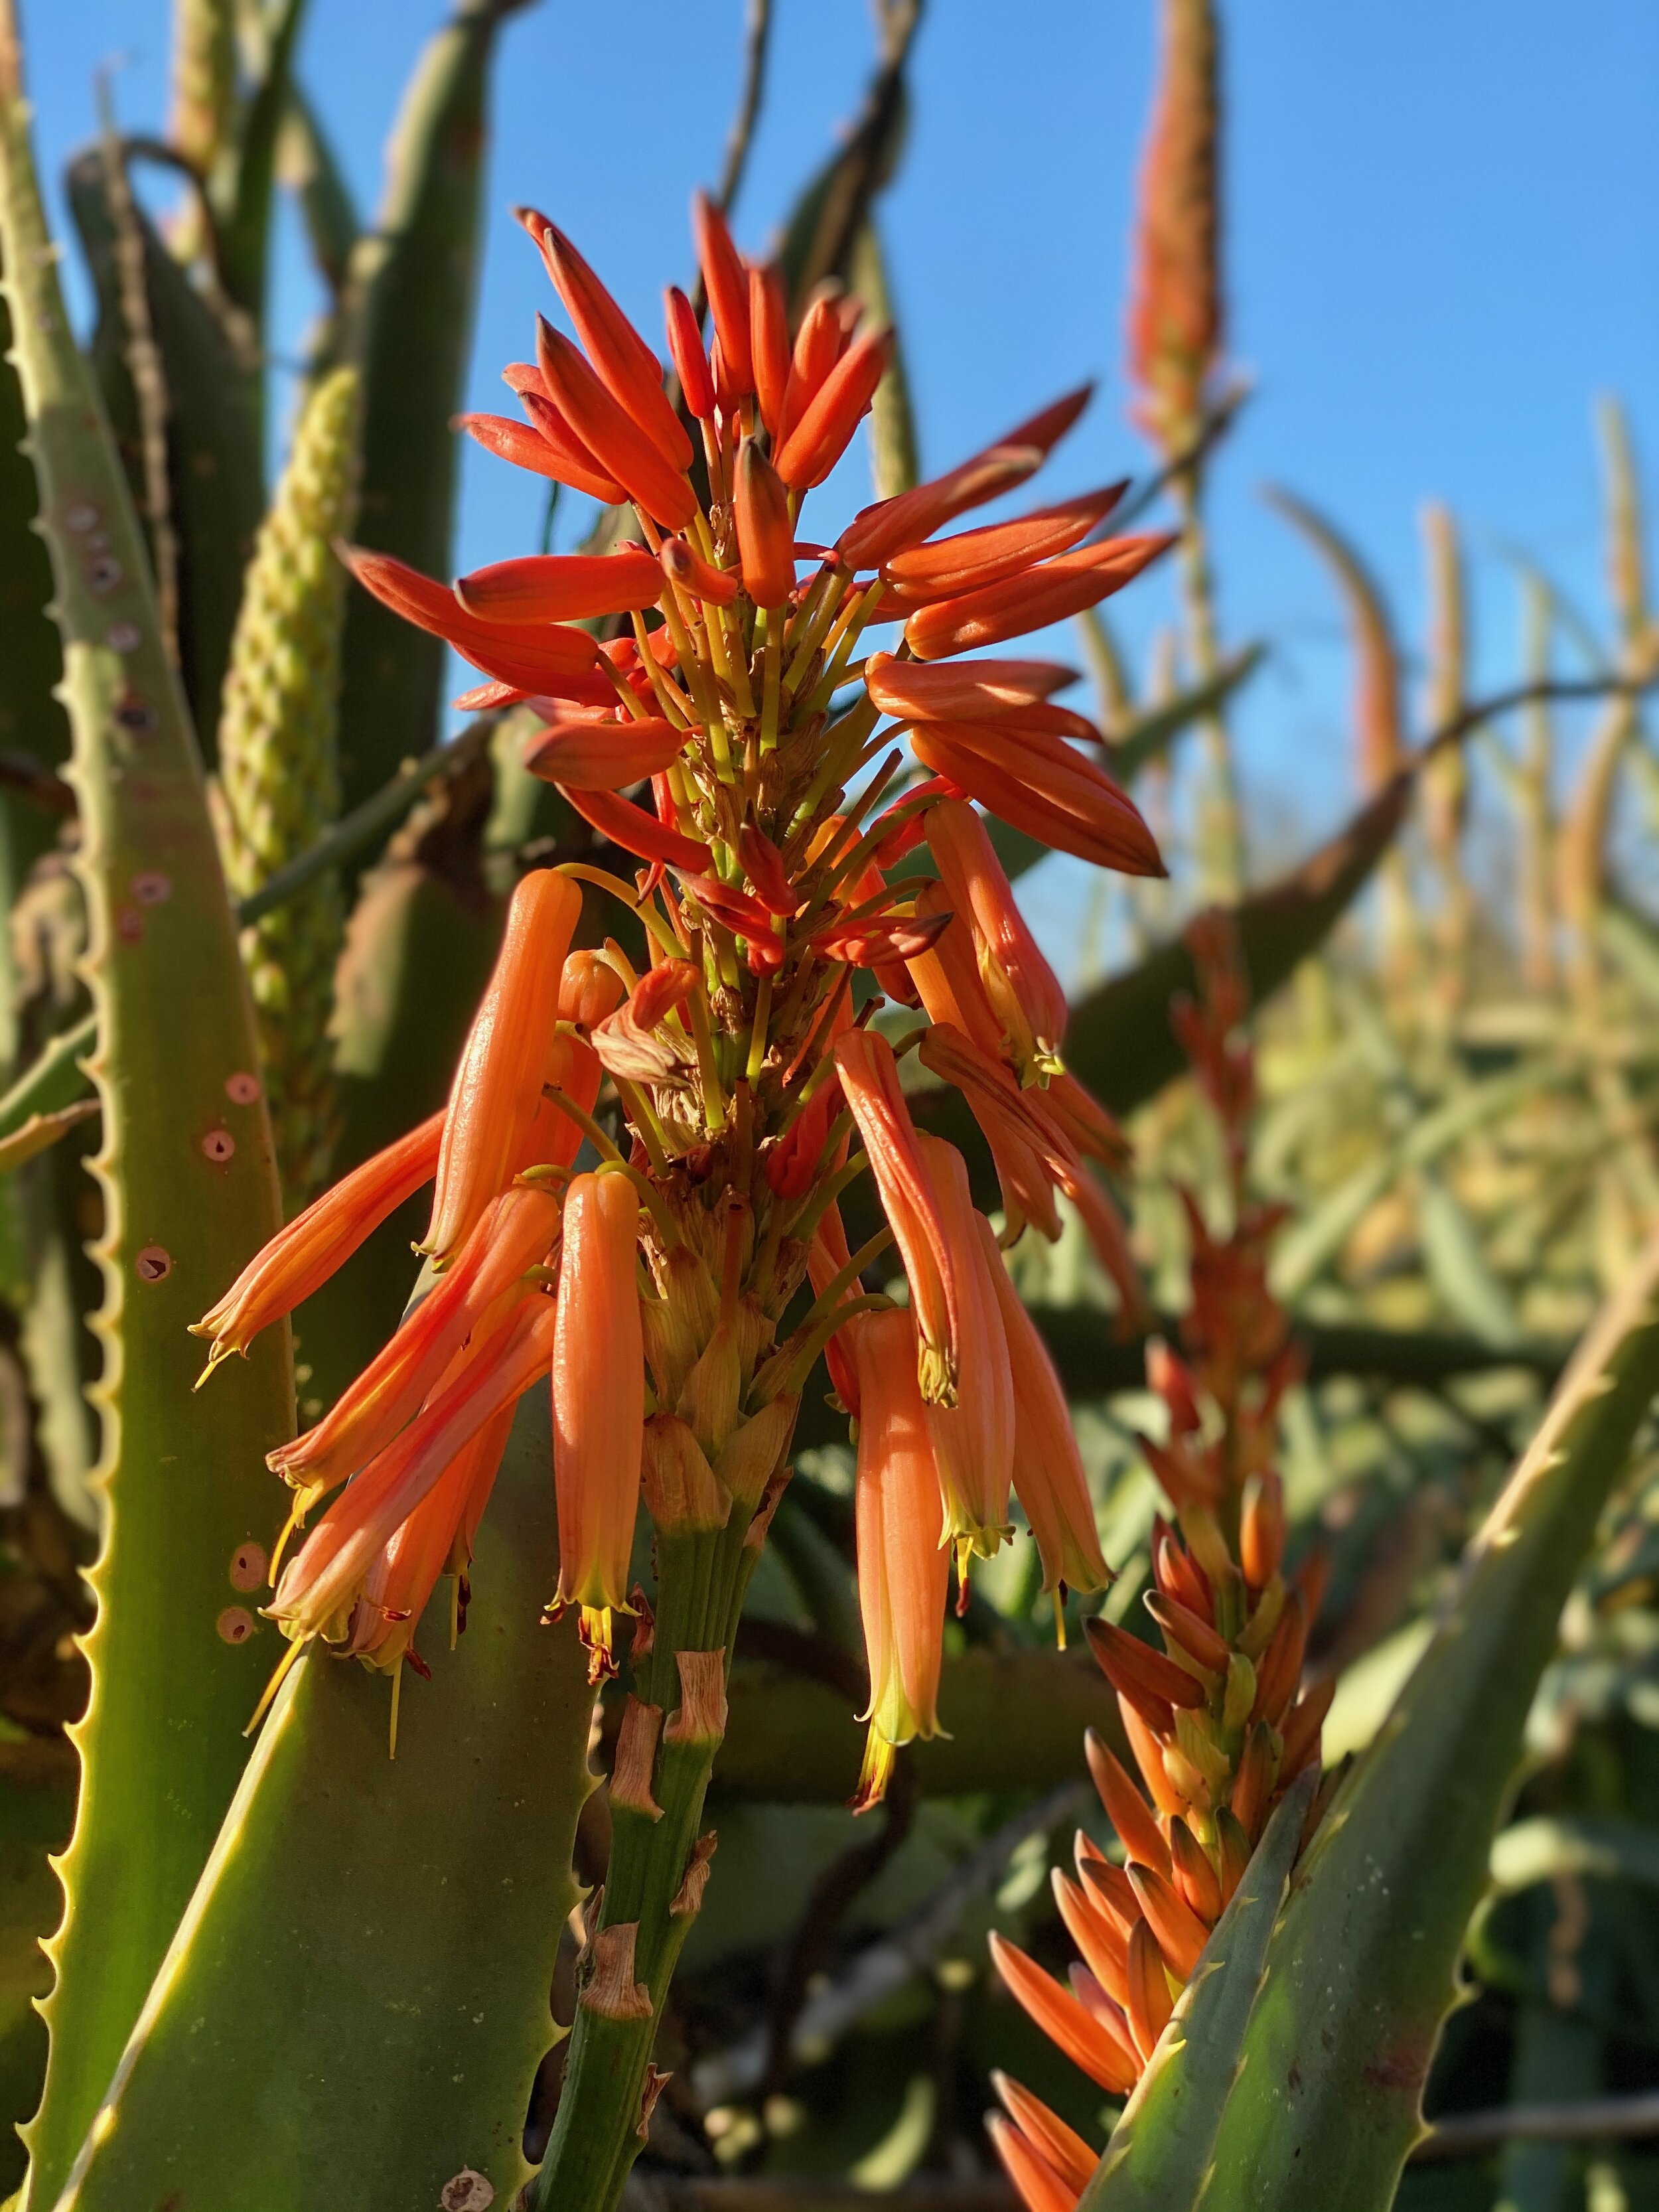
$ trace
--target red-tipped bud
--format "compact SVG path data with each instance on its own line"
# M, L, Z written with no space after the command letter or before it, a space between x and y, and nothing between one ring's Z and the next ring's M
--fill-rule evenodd
M1320 1755L1321 1732L1336 1692L1336 1678L1333 1675L1305 1690L1285 1721L1282 1730L1282 1748L1279 1781L1287 1784L1308 1765L1316 1762Z
M777 435L779 445L785 443L844 350L846 341L836 310L836 302L822 295L811 305L798 332L793 353Z
M755 895L774 915L787 918L797 913L802 902L800 894L789 878L781 851L769 837L752 823L744 824L738 836L738 854Z
M1251 1726L1232 1785L1230 1801L1231 1812L1253 1844L1260 1838L1270 1798L1278 1776L1279 1759L1274 1749L1273 1733L1266 1723L1259 1722Z
M1121 2039L1018 1948L994 1931L988 1939L994 1962L1011 1992L1040 2028L1101 2087L1112 2094L1125 2094L1133 2085L1139 2068L1126 2033Z
M1006 821L1043 842L1099 866L1130 874L1158 876L1165 872L1154 840L1141 815L1119 786L1063 738L1012 720L1004 725L979 721L916 723L910 734L917 760Z
M944 540L913 547L894 556L882 573L897 590L900 599L920 605L1000 582L1073 547L1117 504L1127 485L1126 480L1013 520L986 526Z
M646 1030L655 1027L671 1012L681 1006L700 985L700 973L695 963L681 959L668 959L648 969L630 995L629 1008L636 1024Z
M1086 2142L1032 2094L1004 2073L994 2071L990 2076L994 2089L1020 2131L1038 2151L1075 2198L1091 2181L1099 2158Z
M1285 1533L1282 1485L1278 1474L1273 1473L1251 1478L1245 1485L1241 1510L1240 1559L1247 1584L1254 1590L1263 1589L1279 1569L1282 1560Z
M1003 720L1044 700L1077 680L1076 672L1060 664L1042 661L978 659L963 664L911 662L878 653L866 660L865 678L869 695L881 712L904 720Z
M1227 1644L1209 1625L1178 1601L1155 1592L1145 1595L1146 1608L1170 1642L1212 1674L1224 1677L1231 1654Z
M1212 1926L1220 1915L1222 1905L1219 1879L1215 1867L1184 1819L1173 1821L1169 1842L1176 1886L1195 1915L1207 1926Z
M470 413L456 416L453 427L464 431L485 450L521 469L563 483L613 503L623 496L621 489L576 450L574 442L551 438L540 428L489 413ZM556 422L556 413L544 399L538 402Z
M787 602L794 586L793 537L787 491L776 471L751 439L743 440L737 461L734 510L744 590L758 606L776 608Z
M721 211L701 191L693 200L693 226L698 255L719 343L722 367L734 398L740 398L755 389L750 334L749 280Z
M776 440L787 385L790 360L787 306L781 279L775 268L754 266L749 271L749 318L754 386L763 423Z
M665 289L665 317L669 349L690 413L702 421L711 421L715 414L716 397L712 374L696 315L685 294L678 286Z
M1056 1868L1051 1871L1051 1887L1062 1920L1090 1972L1116 2002L1122 2004L1124 1993L1125 1937L1116 1921L1103 1909L1097 1899Z
M699 874L712 865L711 848L670 829L643 808L605 790L560 787L575 811L613 843L641 859Z
M551 473L560 481L607 503L621 504L629 496L622 485L611 475L550 397L538 374L538 386L520 392L520 400L538 436L544 441L554 465Z

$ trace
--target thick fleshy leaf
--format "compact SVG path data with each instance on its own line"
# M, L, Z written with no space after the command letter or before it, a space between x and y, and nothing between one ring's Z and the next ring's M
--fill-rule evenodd
M395 1761L388 1756L389 1682L314 1646L279 1692L215 1850L76 2170L68 2200L81 2212L176 2201L239 2206L240 2212L332 2212L341 2205L429 2206L464 2169L483 2175L503 2205L527 2173L520 2146L532 2079L555 2037L548 1998L559 1927L577 1896L569 1865L576 1818L592 1783L585 1762L592 1699L574 1619L551 1628L539 1622L557 1558L546 1390L525 1399L481 1534L465 1633L450 1651L443 1583L420 1638L433 1678L403 1684Z
M250 1012L230 909L219 872L196 741L160 641L144 549L98 396L65 317L32 161L15 45L0 38L0 239L33 460L53 574L82 836L76 862L91 920L87 970L99 1032L92 1066L104 1117L97 1163L107 1224L95 1253L102 1271L104 1548L93 1574L99 1616L86 1646L94 1676L89 1714L75 1732L83 1771L77 1830L61 1869L69 1905L51 1953L59 1981L46 2008L52 2039L43 2108L29 2130L33 2205L52 2204L205 1859L246 1757L240 1731L258 1692L263 1644L236 1604L232 1564L273 1518L262 1454L291 1431L292 1395L283 1334L276 1331L220 1389L191 1395L198 1361L185 1329L277 1225L276 1192Z

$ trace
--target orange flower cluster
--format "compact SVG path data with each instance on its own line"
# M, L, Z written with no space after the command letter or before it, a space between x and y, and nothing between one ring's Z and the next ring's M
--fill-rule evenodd
M1147 1377L1169 1409L1168 1442L1140 1442L1169 1498L1174 1520L1154 1521L1152 1589L1144 1597L1164 1649L1100 1619L1088 1622L1089 1642L1114 1689L1139 1783L1092 1730L1085 1747L1091 1777L1125 1854L1120 1865L1079 1832L1073 1876L1055 1869L1054 1890L1063 1923L1081 1955L1065 1987L1016 1947L993 1936L993 1957L1009 1990L1039 2026L1105 2091L1126 2094L1138 2081L1280 1796L1320 1756L1321 1731L1335 1683L1300 1687L1306 1641L1323 1584L1317 1556L1291 1578L1283 1571L1285 1520L1280 1476L1273 1470L1279 1402L1299 1369L1285 1316L1267 1290L1266 1256L1279 1212L1249 1202L1243 1189L1244 1141L1255 1097L1249 1045L1236 1034L1247 1000L1231 922L1209 915L1190 929L1200 1000L1178 1005L1176 1021L1200 1085L1221 1123L1231 1187L1234 1225L1224 1238L1212 1234L1190 1193L1182 1193L1193 1235L1191 1306L1182 1322L1182 1356L1155 1343ZM1020 2084L998 2081L1005 2111L991 2118L992 2139L1030 2212L1072 2212L1097 2155Z
M399 1663L443 1570L464 1572L519 1395L549 1382L562 1551L553 1606L577 1608L596 1677L614 1668L614 1620L635 1610L629 1565L641 1496L660 1537L714 1531L720 1601L694 1610L714 1647L782 1486L799 1395L821 1352L858 1427L859 1582L871 1662L870 1747L860 1802L878 1798L896 1745L933 1730L947 1574L1008 1538L1010 1487L1018 1489L1051 1589L1101 1588L1107 1575L1057 1376L1012 1291L960 1153L915 1125L898 1069L908 1052L967 1095L995 1155L1010 1227L1058 1235L1057 1192L1073 1200L1131 1307L1140 1294L1100 1167L1122 1164L1119 1133L1063 1066L1066 1003L1016 904L975 801L1065 850L1133 873L1162 869L1141 817L1103 769L1098 731L1052 699L1073 672L1030 659L958 659L1093 605L1135 576L1168 541L1146 535L1084 544L1121 487L942 538L951 520L1029 478L1087 400L1073 393L931 483L865 509L829 549L799 537L802 498L831 473L870 404L890 345L833 286L790 323L779 272L741 260L718 212L700 201L696 218L713 343L683 293L665 296L674 381L572 244L544 216L522 211L580 343L538 317L533 359L506 371L522 416L465 417L470 434L502 459L633 513L608 554L510 558L443 586L380 553L345 549L358 581L411 622L448 640L485 678L468 702L534 712L525 757L605 840L589 860L525 877L442 1119L350 1176L283 1233L201 1326L215 1362L291 1310L413 1186L435 1180L421 1294L387 1345L314 1429L270 1456L304 1512L331 1499L279 1577L270 1612L296 1644L319 1636L378 1666ZM647 965L617 942L572 952L584 883L615 898L644 930ZM888 1224L850 1252L836 1200L867 1167ZM908 1307L866 1290L860 1278L891 1243L908 1280ZM633 1726L629 1787L651 1802L646 1721ZM924 1015L896 1045L877 1024L884 1006ZM701 1682L726 1648L678 1653Z
M1161 69L1155 111L1142 166L1129 324L1130 370L1139 392L1139 414L1144 426L1171 455L1191 447L1200 429L1207 384L1221 353L1223 317L1219 270L1219 179L1217 30L1211 0L1164 0Z

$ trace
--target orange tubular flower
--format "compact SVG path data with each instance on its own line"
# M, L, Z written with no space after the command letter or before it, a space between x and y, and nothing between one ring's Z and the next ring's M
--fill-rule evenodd
M1077 680L1077 672L1064 665L1042 661L978 659L966 664L918 663L878 653L866 659L865 675L870 697L881 712L904 720L1003 721L1026 708L1039 703Z
M956 1402L959 1365L961 1292L957 1280L958 1259L951 1246L939 1200L903 1097L891 1048L878 1033L853 1029L837 1039L834 1049L845 1099L859 1127L887 1217L904 1263L918 1334L919 1376L924 1400L949 1407Z
M618 503L627 495L565 436L551 406L538 396L537 403L556 426L547 428L489 413L464 414L454 418L454 423L485 451L532 473L568 484L610 504Z
M793 531L785 486L778 473L751 439L744 439L738 449L735 489L734 514L744 589L757 605L772 609L786 603L794 587Z
M561 720L534 734L525 744L521 757L526 766L541 780L575 789L615 791L666 770L680 756L690 732L655 717L602 721Z
M884 330L860 337L834 367L791 432L781 441L775 462L779 475L794 489L805 491L823 482L844 452L860 421L869 409L891 352L891 332Z
M969 1559L991 1556L1012 1534L1006 1507L1013 1471L1015 1413L1013 1386L998 1294L986 1263L982 1220L973 1207L965 1164L955 1148L944 1140L924 1133L918 1139L955 1267L957 1293L958 1389L954 1406L929 1405L927 1415L945 1515L939 1541L953 1548L964 1591Z
M928 842L957 914L969 921L975 935L981 978L1026 1083L1061 1073L1059 1054L1069 1012L1066 996L1015 903L1011 886L979 816L964 802L946 799L928 810Z
M498 562L459 578L453 587L456 599L466 611L485 619L519 623L569 622L653 605L661 593L663 575L658 561L644 551L629 546L604 556L529 556Z
M524 690L611 704L615 691L594 675L599 647L583 631L555 625L527 625L485 621L465 611L451 592L394 558L341 544L335 548L356 580L396 614L447 641L483 672Z
M902 601L921 605L981 588L1028 571L1033 564L1070 550L1119 502L1127 486L1127 480L1014 520L985 526L944 540L905 550L884 566L881 573Z
M755 390L751 358L748 277L731 237L723 215L702 192L696 193L693 202L693 225L698 254L726 373L733 398L740 398Z
M916 757L1006 822L1061 851L1128 875L1161 876L1166 872L1150 830L1125 792L1065 740L1010 721L1006 724L919 722L909 733Z
M847 342L833 298L822 293L812 303L800 324L792 356L778 434L780 447L785 444L845 349Z
M1046 2159L1042 2151L1015 2122L999 2112L988 2114L985 2125L997 2154L1027 2212L1073 2212L1079 2193Z
M1030 2144L1035 2148L1075 2200L1092 2178L1099 2159L1084 2139L1022 2085L1002 2072L992 2072L992 2086L1012 2122Z
M908 1312L896 1310L860 1316L843 1332L853 1346L860 1408L855 1497L858 1583L871 1686L866 1749L853 1810L866 1811L884 1796L896 1747L939 1734L937 1708L949 1561L937 1544L939 1484L929 1436L929 1420L919 1392L915 1326Z
M1140 2068L1127 2023L1109 2027L1101 2014L1086 2008L1018 1948L994 1931L988 1938L993 1960L1010 1991L1039 2027L1102 2088L1112 2094L1123 2094L1133 2087Z
M396 1439L358 1474L319 1522L297 1555L283 1569L269 1613L291 1640L342 1636L375 1557L437 1484L468 1443L546 1371L552 1352L556 1316L552 1300L542 1297L522 1306L468 1353L459 1371Z
M554 1460L560 1539L560 1573L555 1605L578 1605L593 1679L613 1671L611 1624L613 1611L628 1612L629 1565L641 1490L644 1409L643 1340L635 1278L640 1201L625 1176L594 1174L576 1177L566 1197L557 1328L552 1361Z
M930 661L994 644L1080 613L1127 585L1176 540L1173 534L1164 533L1109 540L1026 568L1000 581L930 604L909 617L904 630L905 641L918 660Z
M432 1219L421 1249L441 1261L459 1249L485 1208L507 1182L535 1118L557 1018L558 977L581 906L577 885L552 870L524 877L514 893L499 957L456 1072L446 1116Z
M556 1194L533 1189L514 1189L495 1200L478 1222L453 1266L403 1322L379 1354L345 1390L319 1424L268 1455L267 1463L300 1493L300 1510L374 1457L417 1412L470 1333L502 1297L522 1283L527 1270L546 1258L559 1232L559 1202Z
M1012 1375L1014 1415L1013 1482L1043 1562L1043 1591L1054 1593L1062 1645L1065 1627L1060 1607L1066 1589L1085 1593L1104 1588L1112 1578L1101 1550L1093 1509L1061 1382L1042 1338L1010 1279L989 1226L980 1218L978 1223L988 1274L996 1291Z
M1094 386L1090 383L1068 394L940 477L863 509L837 542L837 556L850 568L879 568L908 546L916 544L961 514L1011 490L1034 473L1088 404Z
M262 1329L285 1317L328 1280L385 1218L434 1176L446 1116L441 1110L352 1171L283 1228L256 1255L223 1297L189 1329L210 1340L208 1364L196 1388L231 1353L243 1353Z

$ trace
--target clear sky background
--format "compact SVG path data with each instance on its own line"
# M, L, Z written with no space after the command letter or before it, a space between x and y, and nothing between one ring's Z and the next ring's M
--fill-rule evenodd
M1280 854L1337 820L1351 793L1343 637L1324 575L1256 495L1264 479L1295 486L1354 536L1388 586L1404 633L1421 635L1420 501L1443 498L1462 520L1475 562L1478 665L1492 683L1515 674L1515 582L1503 549L1523 546L1601 619L1602 586L1593 399L1612 391L1627 403L1639 445L1659 460L1659 8L1642 0L1224 0L1231 355L1257 390L1215 474L1215 519L1227 636L1276 644L1239 716L1245 769L1263 837ZM1147 465L1127 414L1121 337L1133 187L1153 67L1153 0L931 0L913 55L913 131L882 217L929 467L943 466L1085 374L1103 380L1096 404L1042 480L1057 493ZM501 406L498 364L528 350L532 314L550 292L507 206L532 199L566 227L660 347L659 287L689 272L688 194L717 175L738 83L743 0L542 0L506 27L498 68L487 248L471 404ZM872 29L861 0L777 0L767 102L735 222L745 246L762 246L858 100L871 61ZM40 145L52 173L93 130L93 68L112 60L124 124L155 129L165 112L165 0L23 0ZM404 79L441 0L312 0L299 63L365 210L379 198L382 144ZM468 449L460 530L462 567L525 549L539 527L540 487ZM312 304L291 226L278 263L276 342L294 344ZM1114 617L1137 653L1171 611L1170 583L1158 579L1115 602ZM846 510L869 496L861 454L830 488Z

